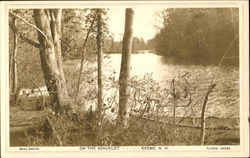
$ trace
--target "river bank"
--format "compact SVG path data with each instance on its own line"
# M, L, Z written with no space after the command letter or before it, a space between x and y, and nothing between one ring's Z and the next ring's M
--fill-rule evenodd
M114 135L111 145L134 145L138 146L151 145L162 145L166 146L177 145L199 145L200 128L194 128L193 120L189 118L184 119L181 125L191 125L189 126L181 126L177 125L176 128L171 124L164 122L151 120L143 118L138 119L130 118L131 123L128 129L124 133L124 139L121 140ZM46 111L44 110L38 111L34 109L21 109L17 107L10 107L10 146L56 146L57 144L56 140L54 139L43 137L52 129L44 128L46 120ZM239 128L237 128L238 124L237 118L207 118L206 121L207 128L206 132L205 145L239 145L240 141ZM83 121L79 126L73 125L69 128L67 130L65 137L63 137L63 146L87 146L92 144L90 135L86 133L92 133L86 127L87 122ZM112 134L112 126L108 125L106 127L107 134ZM175 129L175 135L173 135L174 128ZM199 126L199 122L197 122L197 127ZM84 138L82 133L85 133ZM172 118L166 118L170 120ZM110 139L108 143L111 143Z

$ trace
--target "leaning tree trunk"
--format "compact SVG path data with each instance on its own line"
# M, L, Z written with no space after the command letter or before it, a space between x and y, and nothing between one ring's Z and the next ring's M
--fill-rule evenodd
M43 33L43 34L38 30L38 38L40 45L40 56L42 68L46 85L51 96L54 110L57 112L70 108L71 104L67 89L63 71L61 52L61 17L62 9L34 9L34 18L36 25Z
M11 92L12 94L16 93L17 87L17 65L15 61L16 61L17 51L17 46L18 40L16 32L13 31L13 49L12 53L10 57L10 59L11 67L10 65L11 70L11 74L12 78L11 83ZM17 24L17 20L16 17L13 17L13 24L16 28Z
M117 121L118 125L120 125L124 127L126 126L129 114L128 113L128 83L130 76L130 72L131 66L130 62L131 58L132 40L133 40L132 36L133 30L132 26L133 24L133 17L134 13L133 9L129 8L126 9L125 26L125 30L123 39L122 58L120 73L119 82L119 107Z

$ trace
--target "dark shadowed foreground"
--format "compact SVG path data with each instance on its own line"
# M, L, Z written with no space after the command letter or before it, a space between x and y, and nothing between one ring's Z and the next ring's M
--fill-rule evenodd
M44 110L37 111L35 104L25 102L25 101L18 103L25 106L24 108L20 107L10 107L10 146L56 146L60 145L67 146L86 146L95 145L92 138L93 134L91 128L91 122L90 117L82 117L81 119L77 118L70 120L66 118L60 119L49 117L48 112ZM114 125L108 121L104 122L105 131L105 135L103 139L103 145L134 145L138 146L153 145L199 145L199 139L200 129L194 126L193 122L199 123L200 121L189 118L183 120L176 128L176 133L173 133L174 127L167 121L159 121L150 119L145 116L143 117L137 117L135 116L130 118L128 130L120 131L114 131ZM206 119L207 129L205 140L205 145L239 145L240 141L239 139L238 118L221 118L211 117ZM47 117L54 123L53 126L48 122ZM171 118L165 118L165 120L171 120ZM90 116L90 112L85 114ZM122 132L122 135L118 133Z

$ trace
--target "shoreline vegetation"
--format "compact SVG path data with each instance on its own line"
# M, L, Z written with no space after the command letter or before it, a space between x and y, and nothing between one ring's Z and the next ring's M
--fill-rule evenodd
M192 125L194 120L190 118L184 119L182 125L177 125L177 138L173 140L173 136L168 132L174 129L173 124L165 123L161 121L150 120L145 118L140 118L137 123L140 126L131 127L131 133L135 132L134 137L133 141L129 138L120 144L108 144L111 145L131 146L135 145L138 146L157 145L164 145L168 146L175 145L179 146L184 145L199 145L197 137L199 135L200 127ZM22 109L11 107L10 110L11 113L10 118L10 146L56 146L58 142L48 135L44 136L47 134L49 127L44 126L46 121L45 117L47 112L44 110L40 111L30 108L29 111ZM239 131L238 124L239 118L215 118L210 117L206 119L207 129L207 134L206 138L205 145L240 145L239 135ZM88 139L91 135L89 131L88 127L83 127L84 124L81 124L80 127L75 128L73 124L67 130L67 135L68 134L66 139L70 139L74 135L74 139L79 141L64 142L62 146L89 146L94 145L92 141ZM77 131L85 134L83 135L76 135ZM155 133L155 138L151 137ZM170 120L173 118L164 118ZM141 131L141 134L135 131ZM201 118L195 118L198 120ZM195 140L193 136L196 136ZM151 139L150 141L146 139ZM36 118L36 121L33 120Z
M123 41L114 41L107 24L108 9L92 8L84 9L10 9L10 28L9 36L10 64L10 146L121 146L130 145L134 146L161 145L167 146L172 145L240 145L240 140L238 111L239 113L239 78L235 78L239 72L238 67L231 68L230 66L239 66L238 9L232 8L186 8L166 9L160 12L163 25L153 39L146 41L142 38L132 37L134 10L128 7L125 11L125 28ZM132 69L131 60L135 54L145 55L151 53L161 57L161 62L170 64L171 72L166 72L168 79L164 78L165 87L153 78L151 73L147 73L142 76L137 75L132 76ZM122 55L119 59L120 69L118 73L110 69L105 60L115 52ZM225 117L220 117L229 109L233 109L231 113ZM41 87L46 87L46 95L41 91ZM182 65L183 71L177 73ZM157 67L156 72L163 67ZM194 69L200 65L202 68ZM171 65L177 64L177 68ZM153 66L149 64L144 67ZM170 73L175 73L171 77ZM27 92L23 93L27 88Z

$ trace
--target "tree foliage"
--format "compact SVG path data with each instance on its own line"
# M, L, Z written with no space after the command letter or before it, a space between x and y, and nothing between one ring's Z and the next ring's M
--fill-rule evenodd
M187 9L180 8L175 9L170 9L164 10L162 15L163 21L163 26L160 30L158 34L154 38L156 50L158 54L163 55L167 57L172 57L178 59L184 59L190 61L194 63L216 63L220 60L227 48L239 32L238 29L239 28L238 9L234 8L221 9L219 8L208 8L204 9L196 8L185 8ZM237 39L234 43L229 52L227 56L239 56L239 40Z
M94 20L94 23L92 28L91 29L90 34L86 48L88 54L92 54L96 53L96 49L95 34L97 30L96 9L94 8L87 8L83 9L63 9L62 26L62 54L64 58L64 59L71 58L80 58L83 51L83 42L93 20ZM103 17L101 23L102 23L103 31L102 29L103 35L103 40L109 39L110 38L110 34L107 23L107 18L108 20L107 13L108 9L100 9L102 13Z

